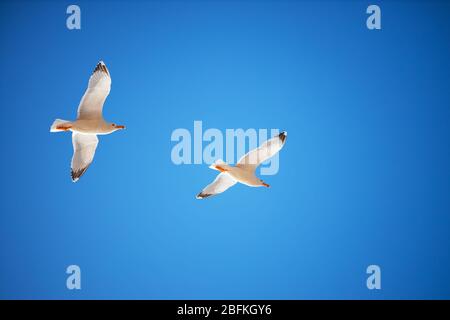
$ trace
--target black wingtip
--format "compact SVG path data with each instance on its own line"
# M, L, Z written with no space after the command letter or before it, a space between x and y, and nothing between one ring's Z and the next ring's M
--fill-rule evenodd
M74 183L78 181L80 177L84 174L89 167L90 165L87 166L79 170L75 171L71 170L71 174L72 182L74 182Z
M100 71L106 73L108 76L109 74L109 72L104 62L103 61L102 59L96 66L93 72L94 73L98 71Z
M287 133L288 132L284 131L279 134L279 138L281 139L282 143L284 143L287 137Z
M201 192L195 197L198 199L202 199L212 196L212 194L206 194Z

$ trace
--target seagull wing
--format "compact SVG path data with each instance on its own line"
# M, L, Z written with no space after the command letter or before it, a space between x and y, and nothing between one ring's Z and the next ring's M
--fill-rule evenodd
M74 152L72 159L71 166L71 171L72 181L75 182L83 175L93 161L94 156L98 143L98 139L96 135L92 134L83 134L74 132L72 135L72 139Z
M201 199L215 195L221 193L225 191L229 188L237 183L237 181L232 178L228 173L225 172L218 174L214 181L203 189L196 197L197 199Z
M262 145L257 148L252 150L243 156L238 162L236 166L241 168L245 170L254 171L260 164L273 156L280 151L286 141L287 133L283 132L278 135L264 142Z
M80 102L78 109L78 119L95 119L102 118L102 113L103 105L110 91L111 85L111 78L108 70L105 64L101 60L96 66L89 80L88 88L85 93Z

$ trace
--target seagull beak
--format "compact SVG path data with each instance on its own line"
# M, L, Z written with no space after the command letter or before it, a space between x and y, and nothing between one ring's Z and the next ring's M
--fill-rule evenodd
M266 187L270 187L271 186L263 182L262 185Z
M125 126L123 125L116 125L115 128L118 129L125 129Z

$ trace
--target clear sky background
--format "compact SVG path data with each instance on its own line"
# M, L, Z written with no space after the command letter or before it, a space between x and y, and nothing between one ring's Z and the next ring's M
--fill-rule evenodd
M256 299L353 298L360 299L399 298L450 298L450 82L449 3L444 1L376 1L382 9L382 31L370 31L366 27L368 1L273 1L193 1L137 2L76 1L81 8L81 30L66 29L66 1L1 1L0 6L0 165L0 298L25 298ZM193 129L194 120L202 120L204 129L255 128L288 130L289 136L280 156L279 174L263 178L272 188L249 188L240 184L214 199L196 200L195 195L216 176L206 165L175 166L170 159L172 130L179 128ZM76 185L70 181L71 137L68 133L49 134L49 127L55 118L75 119L77 107L94 66L102 58L112 74L112 89L104 108L105 119L128 126L126 130L102 137L92 166ZM70 292L66 287L66 266L73 264L81 266L82 290ZM382 289L371 291L366 288L366 268L375 263L382 269Z

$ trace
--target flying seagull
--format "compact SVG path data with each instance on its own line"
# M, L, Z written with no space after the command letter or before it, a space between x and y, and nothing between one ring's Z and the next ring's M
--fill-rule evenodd
M84 174L92 162L94 157L98 142L97 135L104 135L125 128L125 126L107 122L103 118L102 111L104 103L110 91L111 83L111 79L109 71L102 60L96 66L89 80L88 87L78 106L78 113L76 121L72 122L58 119L54 121L49 132L71 131L74 151L71 164L71 173L72 181L75 182Z
M220 173L213 182L204 188L196 197L197 199L201 199L216 195L225 191L234 185L238 182L253 187L268 187L270 186L260 179L255 174L256 168L263 162L278 153L284 145L287 137L287 132L282 132L280 134L265 142L259 147L250 151L241 158L235 166L231 166L220 160L218 160L211 165L210 168L221 172Z

